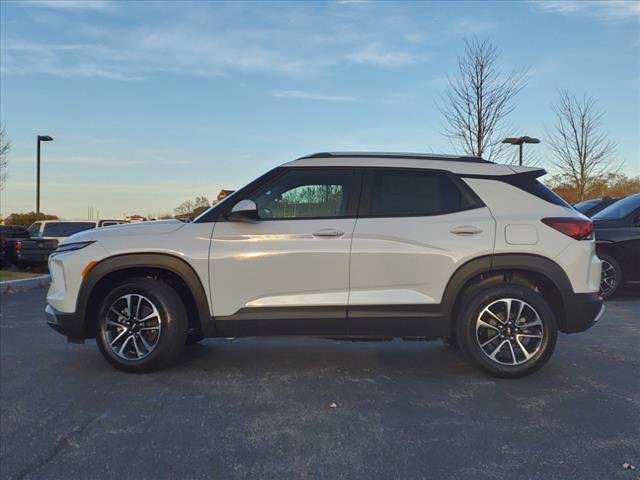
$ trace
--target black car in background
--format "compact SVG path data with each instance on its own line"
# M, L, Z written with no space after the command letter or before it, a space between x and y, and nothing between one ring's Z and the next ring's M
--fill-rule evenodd
M572 206L581 213L588 217L592 217L599 212L621 199L622 197L615 198L609 197L602 197L604 198L586 200L576 204Z
M38 268L45 268L50 254L57 249L58 245L63 239L76 233L90 229L117 225L127 223L123 220L107 219L100 220L46 220L33 223L29 228L30 238L21 242L21 247L18 251L17 255L20 265Z
M593 218L597 254L602 261L601 294L606 299L614 295L623 283L640 282L640 193L625 197L596 214Z
M0 225L0 266L9 266L15 264L18 262L16 246L20 247L23 239L29 238L30 234L26 227L14 225Z

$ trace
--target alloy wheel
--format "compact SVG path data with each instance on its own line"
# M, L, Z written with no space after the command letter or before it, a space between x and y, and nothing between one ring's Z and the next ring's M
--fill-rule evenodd
M488 305L481 311L476 320L476 339L484 355L492 361L502 365L512 366L524 364L532 359L541 348L544 340L545 330L539 314L531 305L519 299L513 298L504 298L494 301Z
M605 296L614 290L616 286L617 280L617 276L616 271L613 265L608 261L604 259L601 259L602 263L602 270L600 286L601 293Z
M104 323L104 328L106 336L106 342L111 350L119 357L129 361L142 359L146 357L154 350L158 343L161 331L161 317L154 303L146 297L139 294L126 294L116 299L108 309Z

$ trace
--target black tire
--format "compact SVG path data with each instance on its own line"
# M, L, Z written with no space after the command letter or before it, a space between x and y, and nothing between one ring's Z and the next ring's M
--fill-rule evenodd
M442 339L443 343L452 350L456 352L460 351L460 347L457 339L455 335L450 336L450 337Z
M192 345L197 343L205 338L205 337L195 332L188 332L186 339L186 345Z
M603 254L598 255L603 263L602 268L601 282L600 285L601 295L605 300L614 297L623 281L623 274L620 265L616 259L608 254Z
M180 297L172 287L160 280L145 278L132 278L116 284L105 297L100 306L97 320L97 342L103 356L116 369L132 373L147 373L159 370L171 364L179 357L186 343L188 326L186 310ZM134 299L142 296L145 301L142 308L155 307L156 314L150 322L155 322L147 330L157 329L158 333L138 331L138 335L158 335L150 340L155 342L152 349L145 349L140 338L141 343L131 341L124 353L130 352L133 343L137 353L139 344L145 356L141 358L124 358L115 351L123 343L116 343L114 349L110 345L110 335L114 335L114 319L125 324L125 319L111 310L112 305L118 305L122 298L131 294ZM129 323L139 326L143 324L134 315L129 317ZM115 329L115 333L123 331ZM129 333L125 333L125 340Z
M554 313L542 295L528 288L513 284L503 284L489 287L473 295L461 311L456 320L457 339L463 353L484 371L494 376L504 378L515 378L529 375L541 368L548 360L552 354L556 344L558 331ZM491 315L487 310L497 312L498 316ZM491 328L484 327L484 323L489 323ZM498 322L500 315L505 322ZM483 349L481 343L487 343ZM509 311L512 313L506 318ZM522 304L526 305L520 310ZM489 357L495 353L494 358Z

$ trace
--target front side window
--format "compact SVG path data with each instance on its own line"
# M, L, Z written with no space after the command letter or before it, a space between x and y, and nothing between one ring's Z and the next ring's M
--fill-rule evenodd
M308 169L304 170L292 170L277 178L250 198L257 204L260 219L333 218L346 216L347 206L353 183L354 172L350 170L325 170Z
M48 237L66 237L82 231L92 229L96 227L96 222L59 222L57 223L51 223L45 224L43 236Z
M461 189L450 176L443 172L424 172L412 170L377 170L373 172L371 186L369 216L425 216L445 214L468 209L474 206L473 201Z

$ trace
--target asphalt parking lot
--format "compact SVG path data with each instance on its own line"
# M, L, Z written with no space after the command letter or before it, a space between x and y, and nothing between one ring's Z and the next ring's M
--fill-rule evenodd
M20 479L117 478L153 479L166 478L523 478L640 479L640 297L628 296L609 302L602 321L586 333L560 337L555 354L545 368L532 377L516 380L497 380L480 373L439 342L345 342L315 339L211 339L188 348L180 365L151 375L133 375L116 372L102 359L93 341L80 345L70 344L43 323L44 289L3 295L0 327L1 379L0 477ZM637 466L636 470L622 468L625 462Z

